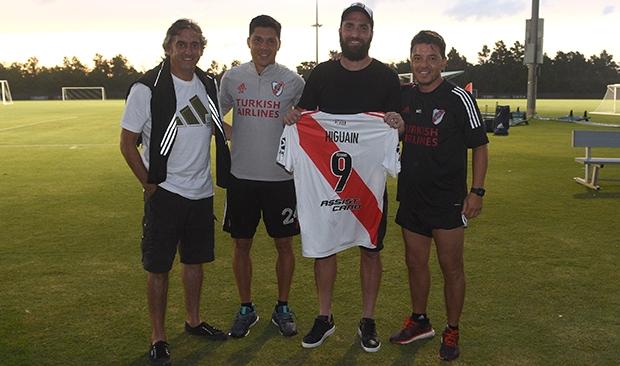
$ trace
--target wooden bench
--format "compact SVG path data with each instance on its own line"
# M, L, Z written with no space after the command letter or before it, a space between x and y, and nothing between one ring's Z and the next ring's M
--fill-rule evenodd
M585 147L585 156L575 158L575 161L585 165L585 173L584 178L578 177L573 178L576 182L582 184L591 189L599 190L598 180L600 171L606 164L620 164L620 158L592 157L592 147L616 148L620 148L620 131L594 131L574 130L572 137L572 147Z

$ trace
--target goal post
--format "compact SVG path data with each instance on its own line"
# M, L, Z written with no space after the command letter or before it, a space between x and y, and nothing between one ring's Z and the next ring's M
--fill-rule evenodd
M399 78L401 84L409 84L414 82L413 73L400 73L402 74L398 74Z
M445 80L449 80L464 74L465 70L456 70L454 71L445 71L441 72L441 77L445 79ZM401 84L405 84L414 83L415 79L413 73L409 72L410 73L399 73L398 76Z
M71 100L105 100L106 98L105 91L104 87L62 87L62 101Z
M591 114L609 115L613 115L620 116L620 84L611 84L607 85L607 89L605 95L603 99L599 105Z
M4 105L14 104L13 103L13 102L8 82L7 80L0 80L0 92L3 106Z

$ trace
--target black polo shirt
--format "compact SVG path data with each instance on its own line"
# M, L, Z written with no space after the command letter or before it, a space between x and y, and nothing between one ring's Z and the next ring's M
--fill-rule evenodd
M474 148L488 143L485 127L475 99L467 91L445 80L431 93L423 93L417 87L409 85L401 87L402 107L401 115L405 121L405 131L402 138L403 144L401 163L401 173L399 174L397 199L414 207L429 208L447 208L461 205L467 193L467 148Z

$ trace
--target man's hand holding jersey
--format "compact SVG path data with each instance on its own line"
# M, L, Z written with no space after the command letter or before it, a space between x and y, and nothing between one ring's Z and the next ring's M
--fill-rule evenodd
M298 122L301 116L301 112L305 110L297 108L294 108L286 114L283 118L283 123L287 125L293 125Z
M393 128L398 129L400 135L404 132L404 127L405 125L404 121L399 113L393 112L387 112L384 116L384 122Z

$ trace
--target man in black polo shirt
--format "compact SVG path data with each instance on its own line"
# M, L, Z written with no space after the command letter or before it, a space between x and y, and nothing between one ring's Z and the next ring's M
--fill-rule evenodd
M444 293L447 312L447 325L443 333L439 355L442 360L452 360L458 357L458 324L464 301L465 281L463 261L464 229L468 220L477 216L481 210L488 156L487 145L488 141L477 104L469 93L441 77L441 71L446 67L445 42L440 35L431 31L421 31L411 40L411 68L416 81L416 85L404 87L402 91L402 114L405 124L398 127L402 134L403 148L397 195L400 204L395 221L402 227L409 278L410 293L413 310L411 316L406 319L404 327L390 338L391 343L406 344L416 340L432 337L435 333L426 314L426 310L430 284L429 259L432 239L435 241L439 262L444 276ZM467 149L472 149L472 173L471 190L467 191Z

